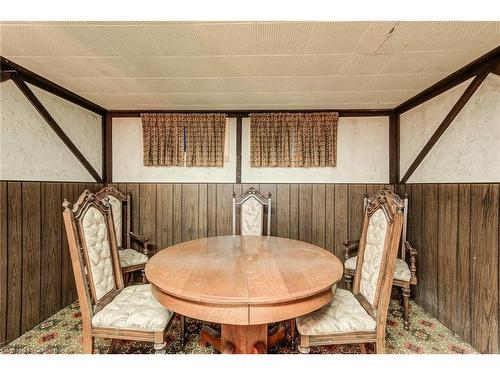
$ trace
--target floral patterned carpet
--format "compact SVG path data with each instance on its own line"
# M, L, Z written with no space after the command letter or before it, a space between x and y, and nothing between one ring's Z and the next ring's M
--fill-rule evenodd
M386 352L394 354L428 354L477 353L470 345L466 343L418 306L411 301L411 323L409 332L403 329L403 312L399 300L393 299L390 305L387 328ZM65 354L82 353L81 336L81 321L78 303L73 303L37 326L33 329L0 349L1 354L31 353L46 354L67 353ZM185 348L181 348L179 337L180 333L180 322L177 316L170 328L167 338L167 353L209 354L216 352L210 347L204 348L198 344L199 332L204 322L191 319L186 320L187 341ZM115 353L154 353L152 344L126 341L119 341L115 349ZM311 348L311 353L339 354L344 353L359 353L359 347L355 345L332 345ZM270 353L280 354L299 353L296 349L291 349L288 335L285 341L269 349ZM103 339L96 339L96 353L107 353L110 341ZM374 351L368 344L368 352ZM299 340L296 334L296 348Z

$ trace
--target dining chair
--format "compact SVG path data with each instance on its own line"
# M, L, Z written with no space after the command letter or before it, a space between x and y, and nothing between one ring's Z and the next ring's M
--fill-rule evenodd
M148 260L151 246L149 239L147 237L136 234L131 231L131 196L128 192L125 194L111 186L107 186L96 193L97 198L101 200L108 199L110 203L116 236L121 269L124 277L125 285L127 285L133 272L141 271L142 279L145 283L146 281L144 270L146 264ZM132 241L139 244L140 251L131 248Z
M250 189L238 197L235 192L233 192L232 201L232 234L235 235L237 230L237 207L240 206L240 235L263 235L264 225L264 208L267 207L267 228L266 235L271 236L271 193L269 193L267 198L266 198L252 187Z
M312 346L339 344L359 344L362 352L366 352L365 343L374 343L376 353L385 353L385 330L392 283L392 279L404 218L403 213L404 203L397 195L384 188L368 200L364 213L364 219L359 247L358 258L352 291L337 288L331 301L320 309L306 315L296 318L297 329L300 335L300 344L299 351L307 354Z
M402 288L402 298L404 314L404 328L408 331L410 325L409 318L410 308L409 301L411 293L411 285L417 285L417 271L416 264L417 250L410 245L406 238L407 228L408 202L407 194L406 193L403 200L404 204L404 216L399 255L396 259L393 280L393 286ZM348 289L351 289L352 279L355 274L357 260L357 256L352 255L358 250L359 244L359 240L349 240L343 243L345 250L345 264L344 279L347 285ZM369 197L365 193L364 202L364 209L368 205ZM409 258L409 266L406 260L407 254Z
M128 340L153 342L156 353L164 353L166 344L166 334L173 320L174 314L156 301L152 295L150 284L142 284L125 287L121 270L117 242L108 198L101 199L86 189L73 206L65 199L63 206L63 216L81 313L83 333L83 353L93 354L95 338L112 338L110 349L112 351L117 340Z

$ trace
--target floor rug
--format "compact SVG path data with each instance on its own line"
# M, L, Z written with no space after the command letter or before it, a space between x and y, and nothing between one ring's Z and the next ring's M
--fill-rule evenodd
M399 300L392 299L388 317L386 345L386 352L394 354L426 354L476 353L478 352L417 305L411 301L411 319L410 330L406 331L403 327L403 311ZM53 354L62 353L69 354L82 352L81 319L78 303L73 303L12 342L0 349L1 354L31 353L46 354ZM203 347L198 344L199 332L204 323L198 320L186 319L187 343L183 349L180 344L180 322L178 316L170 327L167 337L166 353L210 354L216 352L210 347ZM115 353L154 353L152 344L128 341L119 341L116 346ZM311 348L311 353L337 354L346 353L352 354L359 353L358 345L332 345ZM293 349L290 340L288 326L286 339L274 347L269 349L269 353L280 354L299 353L296 349L299 341L298 336ZM107 353L110 341L105 339L96 339L96 353ZM368 352L374 350L369 345Z

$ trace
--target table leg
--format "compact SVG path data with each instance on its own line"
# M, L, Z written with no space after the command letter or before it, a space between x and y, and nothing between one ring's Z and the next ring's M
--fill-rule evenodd
M237 325L221 324L221 332L206 326L202 328L199 341L200 345L210 345L220 352L228 354L258 354L267 353L268 348L273 346L284 339L286 331L282 325L278 325L268 332L268 324L256 325Z
M234 325L222 324L221 329L221 347L224 349L232 345L233 349L232 353L241 354L266 353L268 345L268 324L256 325Z

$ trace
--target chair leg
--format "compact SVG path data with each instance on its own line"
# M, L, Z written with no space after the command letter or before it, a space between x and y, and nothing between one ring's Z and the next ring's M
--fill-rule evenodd
M122 273L123 277L124 287L127 287L129 282L130 273L128 272L126 273Z
M155 354L165 354L166 352L165 348L166 346L166 342L164 341L161 343L154 343Z
M403 299L404 317L404 328L405 330L409 330L410 323L409 322L409 308L410 310L409 304L409 300L411 293L411 289L408 287L403 287L402 290Z
M89 334L85 334L84 332L83 339L83 353L86 354L93 354L94 352L94 344L95 340L94 337Z
M300 338L301 338L300 343L298 349L299 352L303 354L307 354L310 353L309 340L309 336L305 336L301 335Z
M347 290L351 291L352 287L352 276L348 274L345 274L344 277L344 282L345 280Z
M181 345L183 349L185 346L185 317L186 316L180 315L181 333Z
M291 318L293 319L290 319L290 328L291 344L291 348L293 351L295 344L295 333L296 329L295 322L295 318Z
M375 353L378 354L385 354L385 337L378 339L377 340L375 344Z
M365 354L367 353L365 344L364 343L360 343L359 346L361 354Z
M144 284L148 283L148 281L146 277L145 271L143 268L141 271L142 283Z

